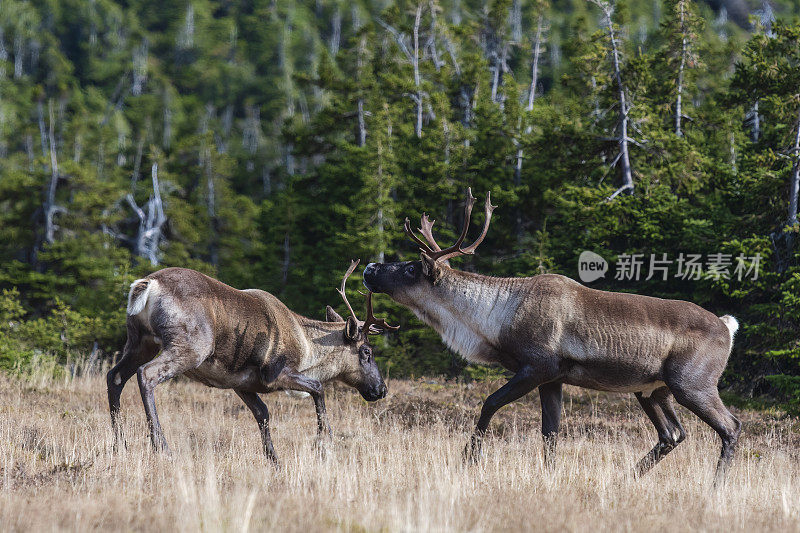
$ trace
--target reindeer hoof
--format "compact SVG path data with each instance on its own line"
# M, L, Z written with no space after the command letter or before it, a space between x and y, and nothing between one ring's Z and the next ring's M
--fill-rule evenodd
M473 436L468 444L466 445L463 456L464 463L474 465L479 463L481 458L482 453L481 448L481 439Z

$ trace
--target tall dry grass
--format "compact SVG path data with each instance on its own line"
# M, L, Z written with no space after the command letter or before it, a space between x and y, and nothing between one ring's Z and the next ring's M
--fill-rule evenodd
M799 457L800 429L797 420L741 411L745 432L726 486L717 492L710 488L719 445L717 437L691 414L682 413L690 437L641 481L632 479L632 465L655 443L655 434L633 398L568 389L558 457L553 471L542 466L538 399L534 395L497 413L480 466L464 467L460 456L481 401L497 384L460 385L390 380L390 397L370 406L349 388L329 387L328 404L335 437L325 453L314 447L315 422L312 401L279 394L267 396L274 442L283 465L277 470L263 459L255 421L234 394L182 381L157 388L157 404L173 456L153 455L146 437L144 415L134 379L123 394L123 424L129 440L126 452L113 453L104 379L99 376L55 381L36 376L23 380L0 377L0 526L5 530L206 530L255 531L267 529L308 532L326 530L368 531L601 530L624 531L694 529L728 531L800 530Z

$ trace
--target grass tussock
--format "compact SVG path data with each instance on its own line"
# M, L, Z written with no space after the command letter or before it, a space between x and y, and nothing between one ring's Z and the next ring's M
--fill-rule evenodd
M368 405L349 389L329 386L328 404L335 440L321 451L315 446L315 421L312 402L278 393L264 398L270 408L272 433L282 466L276 470L262 457L256 423L235 394L185 382L163 384L156 393L161 420L174 454L170 457L151 454L142 408L134 379L123 392L123 426L129 443L126 451L114 453L102 376L52 380L36 377L13 379L0 376L0 522L5 530L95 529L209 531L257 531L267 529L305 532L325 530L364 531L493 531L538 530L663 531L688 528L717 531L783 531L800 529L800 501L795 480L800 479L800 423L780 413L735 412L744 421L744 433L726 487L715 492L710 486L720 444L716 435L688 412L682 412L689 437L643 480L633 480L632 465L656 442L655 433L633 397L567 389L558 458L552 471L542 463L539 404L535 394L500 411L493 422L480 466L464 467L460 457L481 402L499 383L445 384L422 381L390 381L388 399Z

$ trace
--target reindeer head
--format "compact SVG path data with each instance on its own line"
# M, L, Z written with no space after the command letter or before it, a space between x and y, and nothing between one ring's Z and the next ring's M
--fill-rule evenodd
M436 242L432 233L432 228L435 221L429 219L427 214L422 215L419 231L427 241L427 243L418 238L411 227L410 220L406 218L404 228L406 233L420 248L421 253L420 260L388 263L369 263L365 269L363 277L365 286L372 292L389 294L394 300L406 304L424 297L426 291L438 282L445 272L450 269L448 259L458 256L474 254L476 249L484 239L487 233L494 207L491 203L490 193L486 193L485 212L486 217L481 234L470 246L461 247L467 234L473 207L476 200L472 195L470 187L467 191L467 196L464 209L464 220L462 230L458 239L452 246L442 249Z
M349 370L344 373L341 379L346 383L356 388L367 401L374 401L385 397L387 389L375 360L373 348L369 341L369 335L378 335L390 330L397 330L400 326L391 326L383 319L378 319L373 315L372 298L372 291L368 292L366 296L366 320L360 321L357 317L345 294L345 286L348 279L361 260L353 260L342 281L341 287L337 289L350 313L346 320L328 305L326 313L328 322L344 322L343 336L350 353L358 359L354 364L348 365Z

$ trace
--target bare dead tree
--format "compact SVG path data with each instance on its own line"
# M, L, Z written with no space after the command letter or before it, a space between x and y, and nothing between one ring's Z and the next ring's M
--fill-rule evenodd
M799 113L792 153L794 160L790 181L790 194L787 226L795 226L798 222L798 193L800 189L800 115Z
M163 114L163 131L162 144L165 149L169 149L172 138L172 106L171 108L172 100L169 92L165 87L164 91Z
M447 63L443 60L442 60L438 51L437 43L436 39L437 35L437 24L438 26L437 13L441 8L432 0L428 2L430 14L430 26L428 38L425 46L431 60L437 72Z
M413 45L414 49L412 63L414 74L414 81L417 91L413 98L416 103L416 120L415 133L418 138L421 137L422 127L422 94L420 88L421 80L419 66L419 32L422 10L422 4L417 6L415 14L415 19L413 31Z
M82 155L83 141L83 136L81 132L77 132L74 138L73 145L74 150L73 151L73 162L80 163Z
M364 147L366 143L366 134L367 136L365 117L364 104L364 100L362 96L359 96L357 103L357 110L359 134L359 146ZM363 57L366 52L366 37L362 36L359 43L357 63L358 74L360 79L363 66Z
M538 81L538 65L541 52L542 39L543 21L543 17L540 13L537 20L537 29L535 37L531 71L532 71L531 83L529 89L527 110L532 111L536 92L536 88Z
M634 185L629 155L629 144L631 140L628 134L630 109L621 72L621 63L618 38L612 19L614 6L605 0L589 0L601 9L610 43L611 49L612 76L616 87L617 97L619 106L618 133L617 141L619 146L619 154L615 160L621 165L622 185L607 200L611 200L623 192L633 193Z
M284 256L282 266L282 281L284 288L288 281L288 277L291 260L290 232L288 227L284 237L284 242L283 246Z
M153 194L145 205L144 209L140 208L130 192L125 198L139 219L139 227L134 246L134 250L137 255L148 258L153 266L159 265L158 250L159 243L162 239L162 228L167 219L164 213L157 172L159 166L154 162L151 171L151 175L153 187Z
M149 45L147 39L143 39L142 43L138 48L134 50L132 60L132 70L133 74L131 91L134 96L138 96L142 94L143 88L147 78L148 67L147 69Z
M37 102L37 112L38 124L40 136L40 142L43 159L44 158L48 157L48 153L46 133L46 128L44 116L43 107L41 100Z
M6 75L5 67L5 63L8 59L9 56L8 51L5 46L4 33L2 28L0 28L0 78L4 78Z
M752 108L745 114L745 124L749 125L750 129L750 137L752 142L758 142L760 138L761 128L761 117L759 113L759 103L757 99Z
M773 29L773 26L776 21L774 10L768 0L762 0L761 8L754 13L759 17L759 23L763 30L765 35L769 37L774 37L775 33Z
M218 138L217 147L218 152L222 154L227 153L233 122L233 116L234 106L229 103L225 108L222 115L222 135Z
M522 5L521 0L513 0L509 18L510 18L510 22L512 39L517 42L521 41L522 37Z
M540 13L537 20L537 28L534 40L534 44L531 71L531 79L526 109L529 114L532 111L536 95L536 89L538 81L539 64L539 60L541 53L543 22L543 17ZM521 183L521 177L522 165L524 157L522 143L518 140L518 145L514 177L514 185L518 187ZM515 228L518 240L521 236L522 232L522 215L521 210L517 209ZM525 127L524 136L530 135L532 128L529 122Z
M195 25L194 6L190 3L187 4L183 27L179 32L176 38L177 42L177 47L180 49L187 49L193 47L194 43Z
M496 26L496 21L492 21L488 15L488 11L485 10L483 28L480 39L483 52L489 65L489 71L491 75L490 97L492 102L503 104L504 96L501 94L500 87L503 81L503 75L510 70L507 61L508 55L512 44L505 36L506 29L504 25ZM513 17L514 5L509 6L508 18L513 22Z
M117 127L117 142L116 146L117 152L116 162L118 167L124 166L127 162L126 153L127 139L124 129Z
M420 61L419 48L419 32L423 7L420 3L415 10L415 20L413 29L411 42L409 42L409 37L379 18L375 20L393 36L401 51L412 66L414 78L415 92L406 95L414 101L416 110L415 133L418 138L421 138L422 129L423 107L424 104L423 99L427 94L421 89L421 76L419 68Z
M54 133L54 118L52 100L48 102L49 114L49 123L48 134L51 176L43 209L45 221L45 241L49 244L54 243L54 234L57 227L54 220L56 214L66 212L66 208L56 205L55 200L57 186L59 178L59 174Z
M21 78L23 74L23 62L25 54L24 41L21 34L18 32L14 39L14 78L17 79Z
M262 172L262 188L263 196L266 197L270 196L272 191L272 185L271 170L268 165L264 165Z
M214 107L209 102L206 106L206 112L201 121L201 143L199 157L200 164L204 171L206 186L206 208L209 221L209 229L211 237L208 244L210 263L216 267L218 263L218 221L216 215L216 196L211 149L207 141L208 129L209 124L214 115Z
M538 81L538 73L539 69L538 65L541 52L542 36L543 18L540 14L537 21L537 28L534 40L534 46L532 59L531 76L531 82L529 87L529 91L526 109L527 112L532 112L536 94L536 88ZM523 157L523 150L520 144L517 151L517 157L515 169L515 185L520 185L521 173ZM531 127L529 123L525 129L525 135L529 135L531 131Z
M332 34L330 42L330 52L332 57L336 57L338 53L340 45L342 17L341 12L341 7L338 3L332 19Z
M144 145L147 132L150 128L151 121L148 116L144 129L139 133L134 160L134 167L131 179L131 191L134 191L139 178Z
M678 137L684 136L681 129L682 109L682 96L684 76L684 71L686 63L688 51L687 29L686 18L686 0L681 0L678 2L679 16L679 22L681 34L681 45L680 60L678 72L676 105L675 114L675 132Z
M27 133L25 136L25 145L26 153L28 157L28 171L33 173L34 169L34 163L35 159L34 148L34 144L33 137L31 133Z

